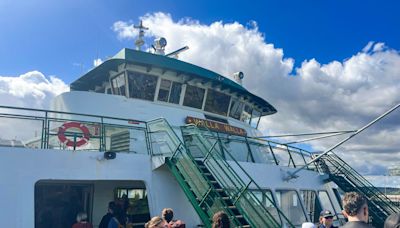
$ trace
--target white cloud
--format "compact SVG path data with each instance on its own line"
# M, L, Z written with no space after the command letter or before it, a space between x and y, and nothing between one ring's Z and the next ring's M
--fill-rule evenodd
M123 39L132 39L139 34L138 33L138 32L135 28L134 30L134 25L130 23L121 21L118 21L114 23L112 27L113 31L118 33L118 38Z
M5 106L29 107L30 108L48 108L51 100L55 96L61 93L69 90L69 87L60 79L54 76L46 77L41 72L37 71L31 71L19 76L0 76L0 103Z
M96 67L100 65L100 64L104 62L99 58L98 58L94 60L93 61L93 66Z
M169 14L159 13L145 15L141 18L145 26L150 28L148 35L167 38L168 44L166 48L167 53L186 45L190 46L190 50L179 55L182 60L196 64L230 77L234 72L242 71L246 74L243 83L246 88L258 95L262 96L277 108L277 114L263 118L261 125L263 130L268 134L313 132L358 129L400 101L398 94L400 90L400 56L398 51L388 48L382 43L369 42L364 49L343 61L333 61L327 64L321 64L315 59L304 61L299 68L294 69L294 59L285 57L282 49L275 48L273 44L268 43L259 31L255 22L250 22L250 29L236 22L232 23L215 22L209 25L202 24L198 21L187 18L174 22ZM355 159L354 165L365 173L377 172L380 168L374 164L382 162L381 167L398 163L400 152L400 143L396 139L400 138L400 109L390 117L343 145L338 153L346 159ZM132 23L119 21L114 24L113 28L120 38L132 39L136 36ZM332 139L312 143L316 150L323 150L336 143L340 139Z

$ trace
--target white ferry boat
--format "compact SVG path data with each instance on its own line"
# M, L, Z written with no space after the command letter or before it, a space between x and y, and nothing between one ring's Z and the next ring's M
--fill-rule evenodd
M257 128L261 118L277 112L271 104L245 89L241 84L243 73L235 73L235 81L211 71L173 58L179 51L164 55L165 39L161 38L156 40L153 53L142 51L144 26L139 26L140 34L136 42L137 50L125 48L69 85L72 91L61 94L54 99L50 110L43 110L0 106L0 154L1 192L2 211L0 218L3 227L54 227L71 227L78 212L87 211L89 221L97 228L106 210L109 201L129 200L127 214L134 227L140 227L153 216L160 215L162 208L173 208L177 219L185 221L187 227L210 227L212 214L223 209L230 217L233 227L300 227L303 222L318 222L320 212L325 209L332 211L336 226L345 223L341 211L340 192L357 191L365 195L369 200L371 223L380 228L388 215L399 210L389 199L335 154L330 152L311 164L307 164L316 154L302 149L260 138L262 134ZM290 179L286 175L306 165L305 169L297 173L297 178Z

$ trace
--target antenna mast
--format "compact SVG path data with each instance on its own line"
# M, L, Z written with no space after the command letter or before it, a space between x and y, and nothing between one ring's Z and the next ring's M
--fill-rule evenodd
M136 50L141 50L141 46L145 45L144 44L144 40L143 39L145 31L146 30L150 29L148 28L143 26L143 23L141 19L139 25L134 25L134 26L135 29L139 29L139 33L138 37L135 41Z

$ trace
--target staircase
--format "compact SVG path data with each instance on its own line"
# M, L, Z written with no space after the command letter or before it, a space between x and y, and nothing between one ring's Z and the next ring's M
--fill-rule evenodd
M163 146L164 150L157 149L157 155L165 157L165 162L206 227L211 227L211 219L214 213L223 210L230 218L232 227L294 227L281 212L275 206L266 208L259 200L249 189L260 189L249 176L245 177L251 181L244 182L239 176L220 155L222 152L216 142L212 143L202 135L198 129L194 126L181 127L183 136L185 140L185 146L180 140L173 130L164 119L158 119L148 123L149 134L152 141L152 148L160 141L169 146ZM192 157L191 151L197 155ZM272 205L275 205L271 199Z
M334 153L330 153L322 156L320 160L316 162L316 166L325 173L329 174L330 179L338 185L343 191L347 192L354 191L358 192L362 194L368 199L369 213L372 220L372 224L376 227L383 227L383 224L387 216L397 212L400 212L400 208L392 203L380 190L375 187L362 176L358 173L350 166Z

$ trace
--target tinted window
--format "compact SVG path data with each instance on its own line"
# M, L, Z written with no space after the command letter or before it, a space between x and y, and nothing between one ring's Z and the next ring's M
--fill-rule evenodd
M181 83L175 82L169 81L171 80L162 79L161 82L158 96L158 100L161 101L177 104L179 104L181 91L182 85Z
M173 82L172 85L170 94L169 99L169 103L179 104L182 87L182 84L177 82Z
M243 112L242 113L241 118L240 120L246 123L250 123L249 122L251 118L252 109L249 105L245 105L244 108Z
M258 111L254 109L253 109L251 121L251 125L252 127L257 128L259 122L260 116L261 118L261 113Z
M226 116L227 115L230 98L230 96L224 94L213 90L208 89L207 96L204 110L207 111L218 114Z
M129 91L130 97L135 98L148 100L152 101L154 98L157 80L157 76L147 75L143 74L134 72L129 72L128 76L129 84Z
M162 79L161 82L158 96L158 100L161 101L167 102L168 100L170 88L172 83L168 80Z
M230 112L229 116L236 119L240 120L241 115L244 105L243 103L235 99L232 99L231 105Z
M125 76L124 74L121 74L111 79L112 86L113 92L113 94L117 95L121 95L125 96L126 92L125 93L126 89Z
M205 91L204 89L189 85L187 85L183 105L195 108L201 109L202 107L203 100Z

